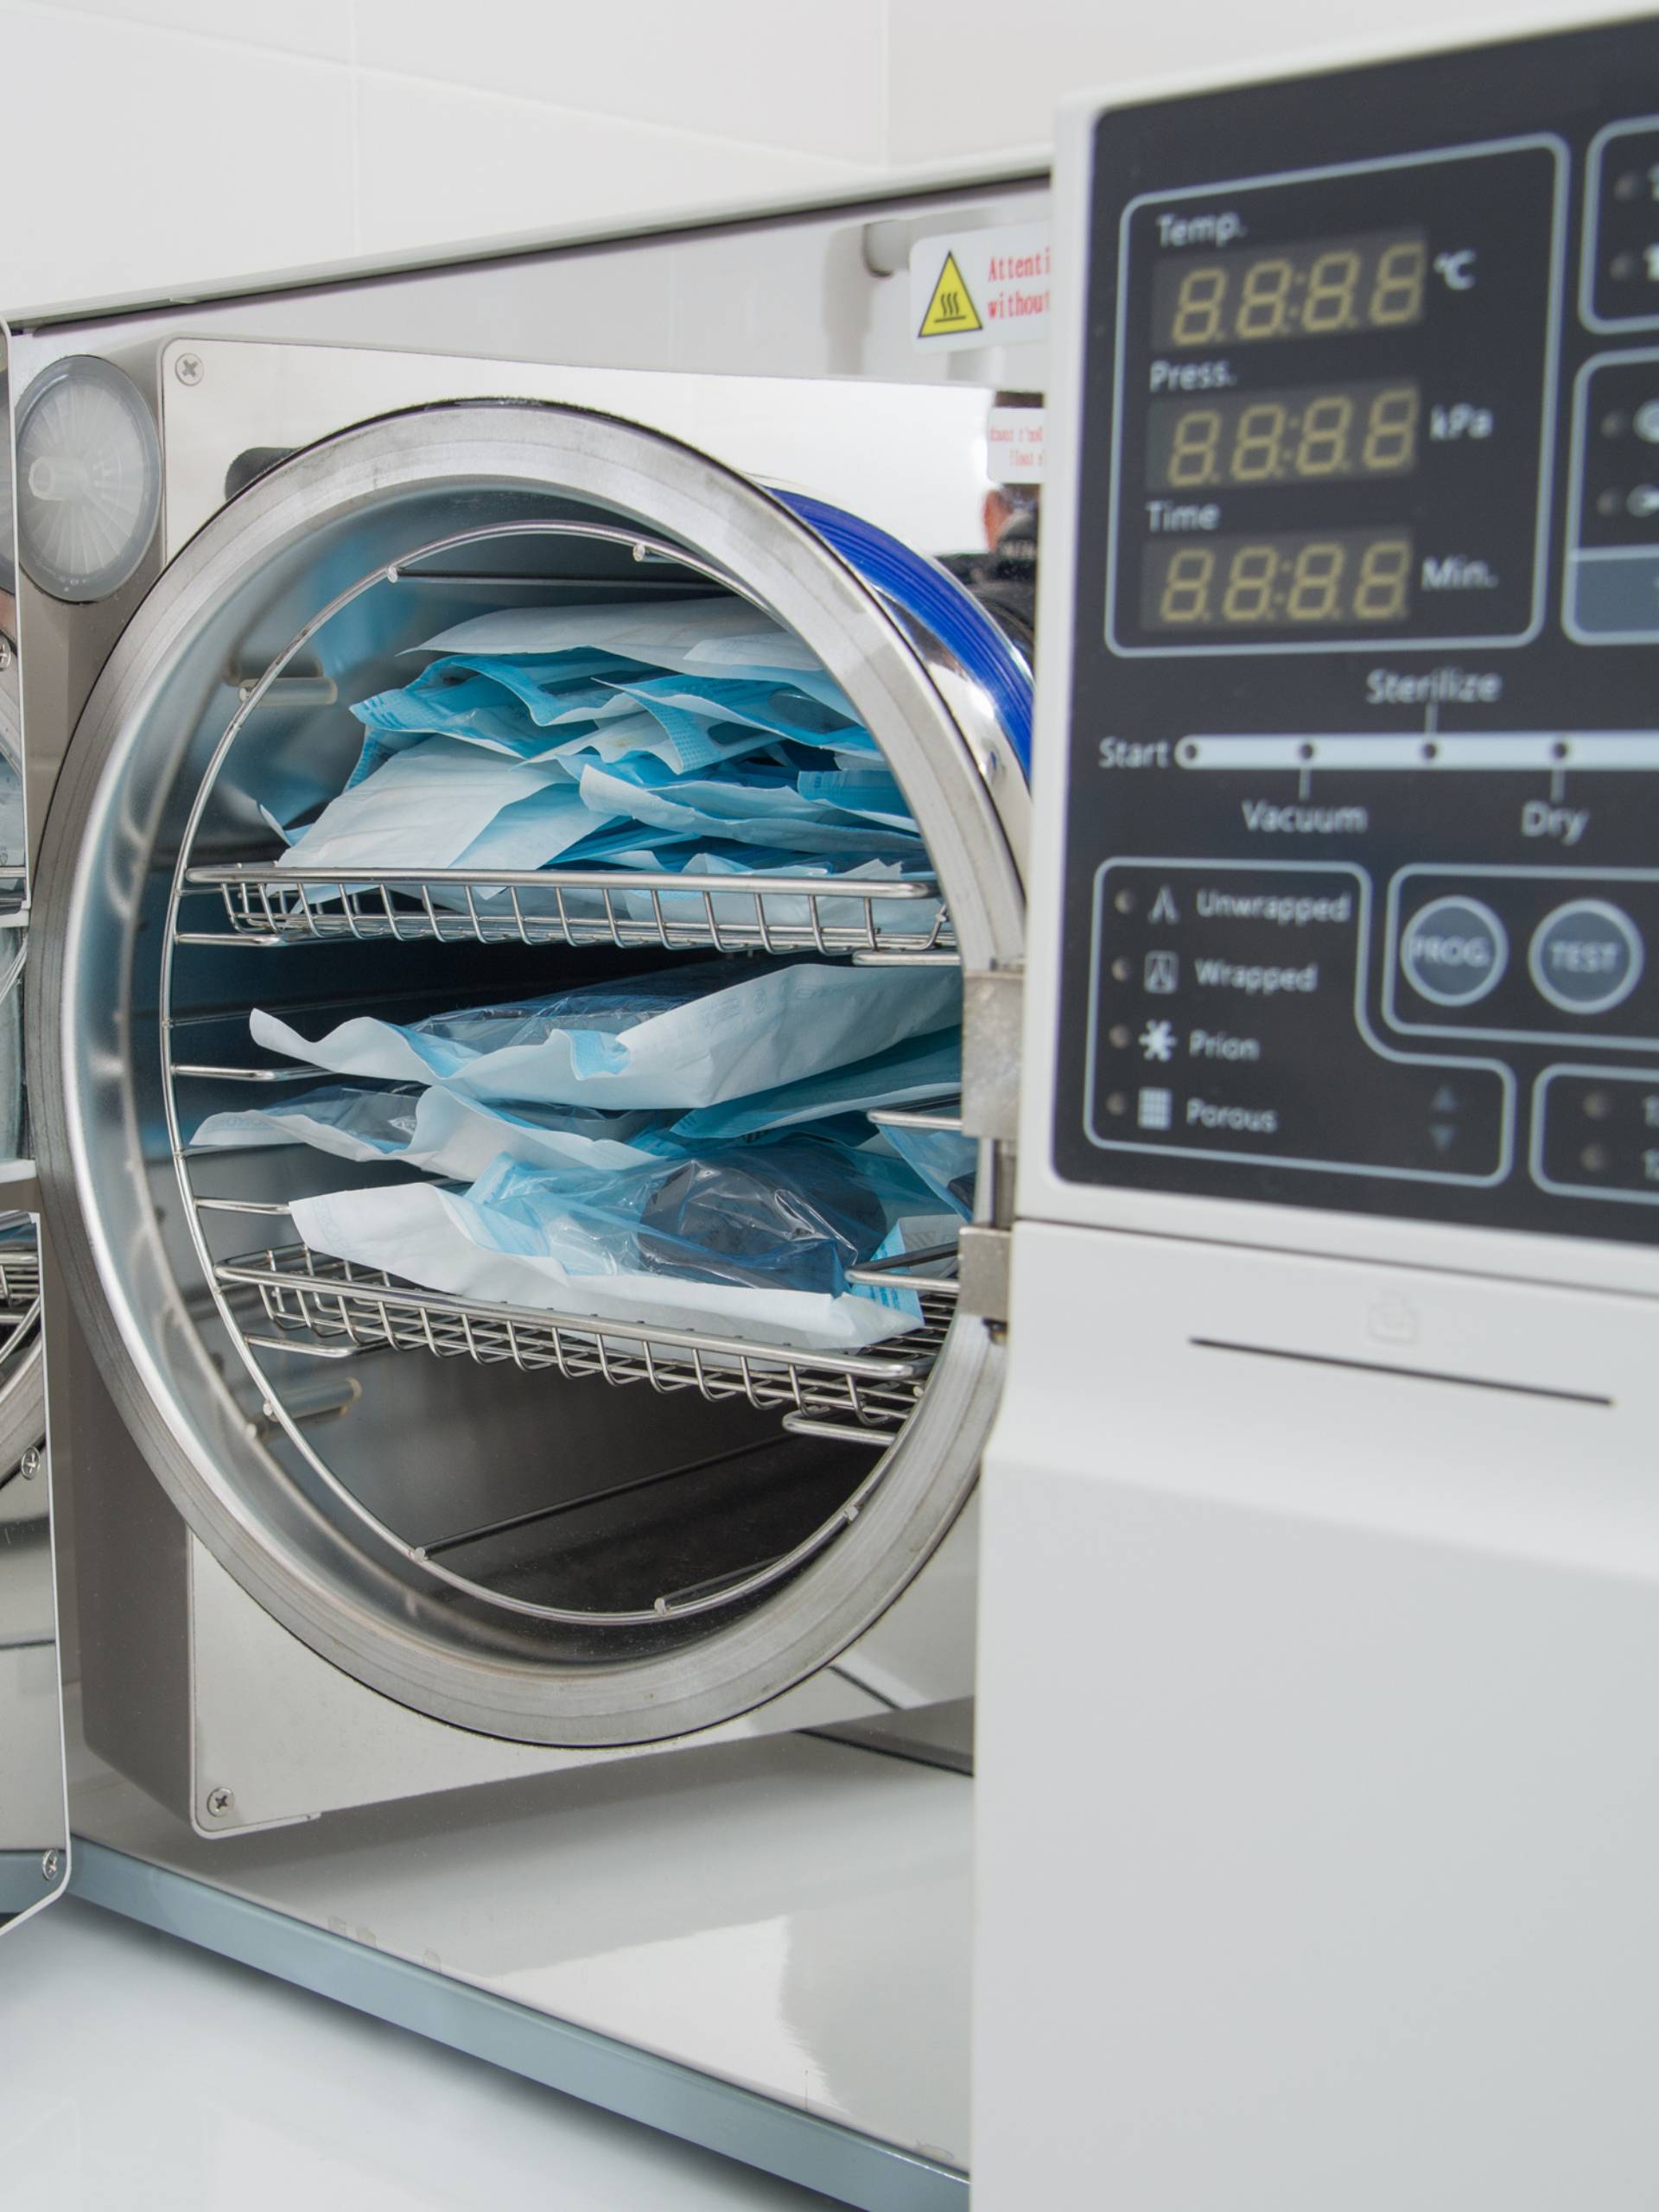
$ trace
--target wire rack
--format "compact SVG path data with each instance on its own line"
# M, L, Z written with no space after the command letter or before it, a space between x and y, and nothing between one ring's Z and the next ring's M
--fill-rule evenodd
M0 1328L18 1326L39 1303L41 1294L41 1274L38 1249L31 1243L20 1242L0 1246Z
M20 1239L0 1245L0 1360L10 1361L33 1332L39 1320L41 1305L41 1270L38 1247L34 1242Z
M923 1325L882 1348L845 1354L797 1351L758 1342L635 1323L566 1315L446 1295L320 1253L295 1241L218 1263L216 1279L227 1292L251 1293L264 1329L243 1327L249 1345L334 1361L378 1349L418 1351L625 1385L642 1382L664 1394L690 1389L714 1402L742 1397L759 1409L780 1411L791 1427L887 1445L916 1408L954 1313L955 1281L886 1265L855 1270L855 1279L915 1290L922 1307ZM944 1260L944 1249L911 1261Z
M180 926L180 944L285 945L297 943L354 941L520 943L736 952L799 952L893 962L955 962L957 944L934 878L923 875L893 880L569 869L486 872L462 870L334 872L247 862L189 868L186 893L216 896L219 910L213 925Z

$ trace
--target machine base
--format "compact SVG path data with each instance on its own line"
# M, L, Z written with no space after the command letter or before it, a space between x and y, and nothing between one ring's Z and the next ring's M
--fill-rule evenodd
M970 1787L959 1774L831 1741L791 1738L614 1768L370 1809L260 1836L206 1841L82 1751L75 1763L71 1889L86 1899L588 2101L872 2212L961 2212L965 2204Z

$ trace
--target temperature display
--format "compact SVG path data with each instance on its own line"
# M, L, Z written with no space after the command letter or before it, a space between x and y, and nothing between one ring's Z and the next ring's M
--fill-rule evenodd
M1421 392L1416 382L1394 381L1232 393L1197 400L1160 401L1149 410L1147 480L1150 488L1175 490L1408 475L1417 467Z
M1194 260L1185 254L1160 260L1153 271L1153 342L1160 348L1216 347L1264 340L1328 336L1413 326L1423 319L1428 265L1427 245L1423 232L1382 232L1299 242L1262 251Z
M1404 621L1410 613L1414 547L1409 532L1393 527L1378 531L1336 531L1154 541L1143 557L1141 616L1147 630L1192 632L1273 629L1313 630L1325 625L1373 630Z

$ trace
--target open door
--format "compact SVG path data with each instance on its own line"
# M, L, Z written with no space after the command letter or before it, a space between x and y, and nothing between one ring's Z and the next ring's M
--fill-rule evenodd
M60 1649L57 1625L50 1461L47 1447L41 1301L41 1249L33 1164L29 1158L22 1041L29 898L16 604L10 423L3 341L0 339L0 404L6 412L5 467L0 476L0 1934L64 1891L69 1870Z

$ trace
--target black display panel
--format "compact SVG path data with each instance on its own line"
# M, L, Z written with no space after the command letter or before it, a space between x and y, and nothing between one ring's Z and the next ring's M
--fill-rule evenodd
M1541 618L1547 474L1553 446L1567 156L1552 133L1535 133L1424 158L1409 155L1174 191L1141 193L1122 214L1117 328L1113 539L1107 626L1120 650L1181 651L1157 615L1147 547L1218 535L1236 543L1371 538L1409 549L1415 584L1390 640L1512 639L1529 635ZM1345 635L1367 633L1372 594L1346 591L1311 635L1294 619L1289 593L1274 593L1250 618L1252 644L1326 650ZM1399 220L1330 236L1332 216Z
M1122 109L1096 124L1080 473L1055 1172L1075 1181L1576 1236L1648 1240L1659 1207L1659 27L1647 22Z

